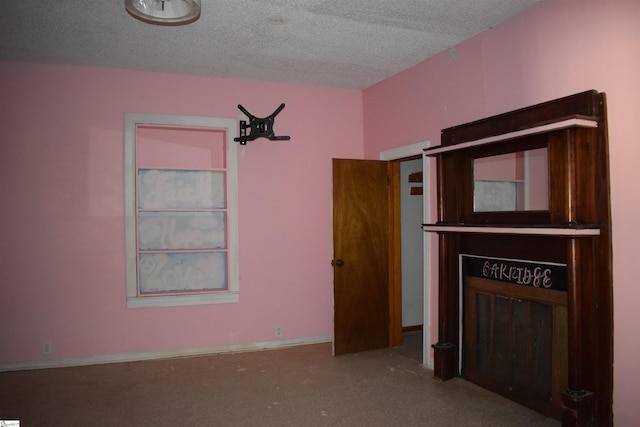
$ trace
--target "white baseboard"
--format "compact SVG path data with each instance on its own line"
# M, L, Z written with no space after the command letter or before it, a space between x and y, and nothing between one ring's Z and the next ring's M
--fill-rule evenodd
M274 341L234 345L225 345L191 349L187 349L153 352L96 356L84 358L75 358L46 361L40 361L6 364L0 365L0 372L67 367L114 363L164 359L170 358L199 356L228 353L256 351L270 349L274 349L313 344L332 342L332 336L321 336L306 338Z

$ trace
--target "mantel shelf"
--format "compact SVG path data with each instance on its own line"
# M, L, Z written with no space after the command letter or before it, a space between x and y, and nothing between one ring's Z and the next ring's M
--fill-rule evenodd
M471 225L459 224L455 225L433 224L422 224L423 230L427 232L448 233L457 233L496 234L519 235L553 236L566 237L588 237L600 235L600 228L596 226L524 226L502 225Z
M574 127L591 128L598 128L598 121L594 118L579 116L569 117L553 122L537 125L529 128L465 142L449 145L443 145L431 147L424 150L426 156L434 156L454 151L471 148L494 143L506 141L512 139Z

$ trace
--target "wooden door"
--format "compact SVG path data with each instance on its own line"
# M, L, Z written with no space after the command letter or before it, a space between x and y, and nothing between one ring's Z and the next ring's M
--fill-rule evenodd
M390 228L393 211L390 196L391 164L387 162L368 160L333 159L333 210L334 272L334 351L335 355L387 347L390 343Z

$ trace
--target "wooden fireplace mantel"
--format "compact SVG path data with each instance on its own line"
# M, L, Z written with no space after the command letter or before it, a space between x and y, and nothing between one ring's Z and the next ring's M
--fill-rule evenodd
M598 127L597 119L592 117L585 117L576 115L572 117L562 117L547 123L538 123L526 128L496 135L450 145L443 145L431 147L424 149L425 155L430 156L435 156L444 153L456 151L505 141L520 138L527 136L551 132L553 131L575 127L594 128Z
M437 233L439 249L439 286L438 341L434 345L434 378L443 381L459 375L466 376L460 348L465 332L460 330L470 299L464 305L461 290L466 292L461 264L461 254L555 263L566 267L565 290L548 291L563 293L564 308L560 307L563 330L554 334L555 355L552 373L567 382L551 403L536 404L534 398L522 398L524 403L533 402L534 409L540 407L562 421L563 426L613 426L612 408L613 346L612 266L608 150L605 93L587 91L582 93L442 130L441 146L425 149L425 155L437 158L438 218L436 224L423 224L423 231ZM548 209L535 211L493 212L474 212L474 184L473 159L544 148L548 157ZM514 285L494 283L488 287L499 294L510 295Z

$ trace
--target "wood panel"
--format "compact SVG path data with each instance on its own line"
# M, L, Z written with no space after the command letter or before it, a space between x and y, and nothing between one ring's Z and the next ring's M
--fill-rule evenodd
M561 418L562 401L561 397L567 382L567 293L519 285L512 285L480 278L466 277L464 294L465 316L464 325L463 367L465 378L482 386L533 408L546 415L557 419Z
M390 248L389 289L389 346L393 347L402 345L402 268L401 239L402 235L401 230L401 203L400 162L395 161L389 163L390 189L389 200L389 230L390 234L389 241Z
M333 159L333 213L334 235L334 354L340 354L389 347L389 254L390 240L389 225L390 219L389 196L389 163L380 161Z
M498 115L447 128L442 130L442 145L451 145L521 130L564 118L585 116L590 117L601 117L599 106L593 101L599 94L595 91L591 90L577 94L512 111Z

